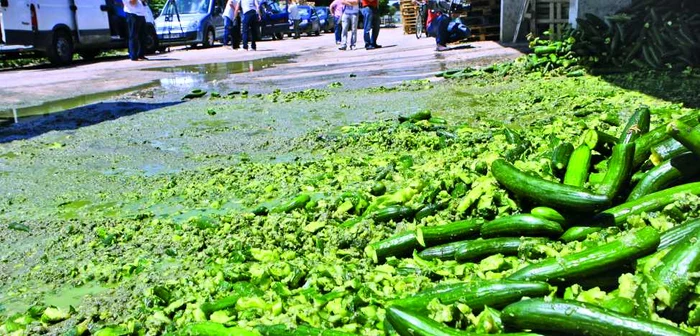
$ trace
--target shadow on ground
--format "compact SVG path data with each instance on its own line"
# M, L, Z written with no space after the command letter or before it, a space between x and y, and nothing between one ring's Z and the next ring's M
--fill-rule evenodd
M21 122L4 126L0 125L0 143L5 143L17 140L26 140L43 134L52 131L57 131L74 130L83 127L94 125L103 122L152 110L179 104L183 102L175 101L176 102L153 103L127 102L102 102L79 107L47 115L33 117Z
M639 71L630 73L620 74L601 74L600 78L612 84L628 90L636 91L674 103L682 103L684 107L693 108L700 108L700 77L685 75L680 73L652 71L646 72Z

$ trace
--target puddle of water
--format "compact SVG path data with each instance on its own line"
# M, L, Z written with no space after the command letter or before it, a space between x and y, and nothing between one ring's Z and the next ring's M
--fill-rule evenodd
M147 69L153 71L158 71L175 74L176 76L165 78L160 80L160 87L167 89L190 89L205 83L226 79L232 74L259 71L279 64L288 63L291 57L276 57L253 60L233 62L201 64L182 66Z
M102 293L110 288L92 282L79 287L65 287L53 292L46 293L40 303L66 309L70 306L78 307L85 297ZM0 295L0 304L3 309L0 313L9 316L16 313L26 312L29 307L33 304L17 298L5 298Z
M34 117L42 116L75 108L106 100L123 94L152 87L158 83L154 82L124 89L108 91L92 94L83 95L66 99L47 102L37 105L12 109L6 109L0 110L0 126L6 124L17 123L28 120Z

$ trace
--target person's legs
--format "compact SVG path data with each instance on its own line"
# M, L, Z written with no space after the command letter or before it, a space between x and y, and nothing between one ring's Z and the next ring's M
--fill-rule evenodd
M351 16L343 13L341 22L342 22L341 44L341 49L346 49L347 47L347 39L348 29L351 25ZM337 25L336 28L338 27Z
M250 27L251 23L252 15L255 15L255 11L250 11L242 15L242 22L241 26L242 30L242 37L243 49L247 50L248 48L248 42L250 35L250 31L251 31Z
M356 45L357 37L357 28L359 19L359 15L355 14L350 16L351 20L351 45L350 43L351 49L354 49Z
M251 46L252 50L256 50L256 41L260 39L260 28L259 30L260 22L257 13L254 11L252 11L252 15L251 24L250 28L252 33Z
M240 48L242 27L241 18L239 14L235 19L234 24L232 28L232 49L236 49Z
M364 7L361 9L363 17L363 37L365 44L365 48L369 47L373 49L373 44L370 33L372 27L373 13L372 9L368 7Z
M145 16L139 16L137 17L140 27L139 32L138 36L140 36L138 40L139 44L138 58L142 59L146 59L145 58L146 49L145 51L146 41L145 43L147 32L147 28Z
M446 47L446 45L449 41L449 34L448 27L450 20L446 15L440 15L438 18L434 19L436 27L436 43L439 50L442 47Z
M371 19L372 29L372 34L371 38L372 44L375 47L381 47L377 44L377 40L380 29L380 24L381 18L379 14L379 12L377 8L372 8L372 10L373 14Z
M345 20L341 20L341 17L334 17L335 25L334 31L336 44L337 43L341 43L341 33L343 30L344 26L343 21Z
M300 20L296 19L294 21L293 19L295 39L299 39L300 37L300 33L299 28Z
M224 17L224 26L223 45L224 46L228 45L230 37L232 38L231 33L232 35L232 26L233 22L230 18L226 17Z
M128 13L126 18L128 29L128 42L129 58L132 60L138 60L138 44L137 15Z

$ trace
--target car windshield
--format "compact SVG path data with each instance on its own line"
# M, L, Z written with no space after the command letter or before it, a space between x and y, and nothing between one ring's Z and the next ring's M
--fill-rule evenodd
M185 14L206 14L209 12L210 0L171 0L164 8L161 15L166 15L170 16L178 14L182 15ZM177 6L175 9L175 3Z
M265 2L262 4L265 9L275 14L284 12L284 11L277 2Z
M310 8L306 7L299 7L298 10L300 16L305 17L309 16L310 14Z

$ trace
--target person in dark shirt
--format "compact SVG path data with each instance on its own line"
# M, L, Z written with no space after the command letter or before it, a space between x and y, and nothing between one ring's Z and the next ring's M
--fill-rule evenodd
M369 50L383 47L377 44L377 39L380 29L380 20L378 4L378 0L361 0L362 7L361 12L363 16L364 40L366 49Z

